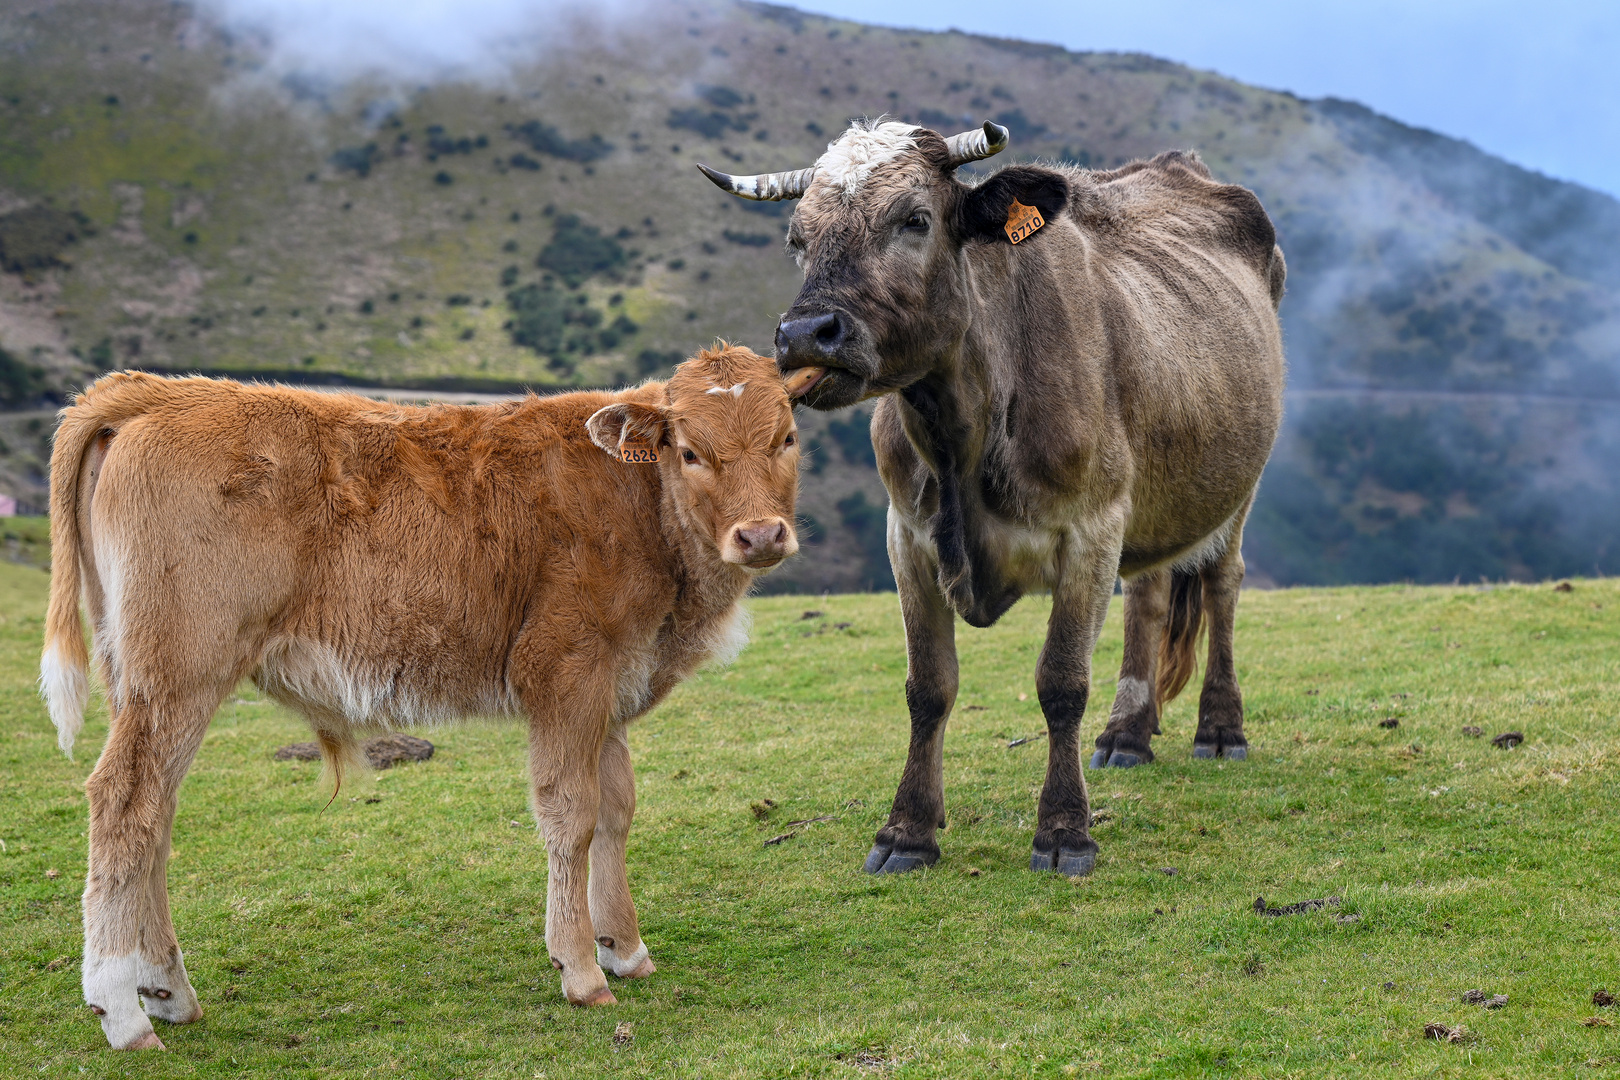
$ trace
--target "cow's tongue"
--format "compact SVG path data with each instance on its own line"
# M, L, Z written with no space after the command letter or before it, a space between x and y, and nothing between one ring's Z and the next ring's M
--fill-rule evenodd
M811 387L827 372L825 367L812 366L795 369L784 378L784 387L790 397L798 397L808 392Z

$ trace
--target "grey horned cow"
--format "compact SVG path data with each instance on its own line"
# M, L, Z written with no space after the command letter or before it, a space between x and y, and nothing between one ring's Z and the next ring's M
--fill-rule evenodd
M748 198L800 198L786 241L804 273L803 287L777 329L777 360L795 397L823 411L876 397L871 436L890 499L888 539L907 635L911 744L893 808L865 864L869 873L906 871L938 860L937 829L944 827L941 754L944 726L959 687L953 616L989 627L1027 590L1050 589L1054 603L1035 682L1051 738L1030 866L1075 875L1090 872L1097 856L1079 753L1079 727L1091 684L1091 658L1117 576L1125 579L1125 652L1113 708L1090 764L1126 767L1151 761L1162 706L1186 684L1206 620L1210 645L1192 756L1246 757L1242 703L1232 660L1235 607L1243 574L1241 530L1281 421L1284 363L1277 313L1286 273L1271 221L1253 192L1217 182L1193 154L1171 153L1102 173L1066 166L1014 165L972 185L955 178L957 166L1005 149L1009 133L995 123L949 138L910 124L857 122L809 169L754 178L703 171L721 187Z

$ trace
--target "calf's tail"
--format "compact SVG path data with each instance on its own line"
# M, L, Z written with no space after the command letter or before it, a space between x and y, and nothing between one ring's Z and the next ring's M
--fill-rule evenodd
M1184 688L1196 669L1196 652L1204 631L1205 617L1202 594L1202 579L1198 573L1172 569L1169 606L1159 651L1156 696L1159 707L1173 700Z
M88 695L88 652L85 644L80 611L81 576L80 481L85 455L105 430L100 418L83 410L63 409L61 423L54 438L50 478L51 582L39 681L62 750L71 760L74 741L82 727Z

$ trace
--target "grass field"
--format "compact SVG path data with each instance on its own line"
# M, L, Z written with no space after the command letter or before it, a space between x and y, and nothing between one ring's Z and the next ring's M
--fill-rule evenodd
M755 641L733 668L696 677L632 735L642 805L631 841L631 875L658 973L647 982L613 983L620 1007L580 1012L564 1004L542 944L545 859L526 808L521 731L492 725L435 731L436 756L347 786L328 808L315 765L271 761L276 746L308 737L301 724L245 686L217 717L183 791L170 876L177 925L207 1018L193 1027L159 1027L169 1055L113 1055L80 997L78 902L85 858L83 784L105 732L105 713L93 713L74 763L62 759L32 684L48 577L35 568L0 564L0 1070L15 1075L216 1076L251 1070L283 1076L943 1076L1590 1076L1620 1072L1620 1026L1587 1026L1594 989L1620 990L1620 834L1615 821L1620 758L1620 582L1578 580L1570 593L1543 586L1247 592L1240 613L1239 664L1249 710L1250 761L1222 764L1189 760L1195 693L1170 707L1153 767L1089 775L1102 853L1094 876L1074 882L1025 870L1045 744L1007 745L1043 730L1032 681L1047 602L1031 598L990 631L962 630L963 688L945 752L949 826L931 871L874 880L858 870L896 782L905 744L902 634L892 595L755 600ZM1094 701L1108 701L1121 648L1117 602L1098 656ZM1337 894L1339 907L1271 919L1252 913L1257 894L1276 905ZM1475 1037L1455 1044L1423 1039L1426 1023L1464 1024ZM1470 987L1510 999L1492 1012L1459 1001ZM1526 737L1515 750L1496 749L1489 737L1512 728Z

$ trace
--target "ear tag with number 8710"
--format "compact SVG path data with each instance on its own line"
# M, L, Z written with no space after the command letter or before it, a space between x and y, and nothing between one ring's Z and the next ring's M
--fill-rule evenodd
M1004 229L1011 243L1015 245L1029 236L1044 225L1045 221L1036 207L1025 205L1015 199L1009 209L1008 216Z

